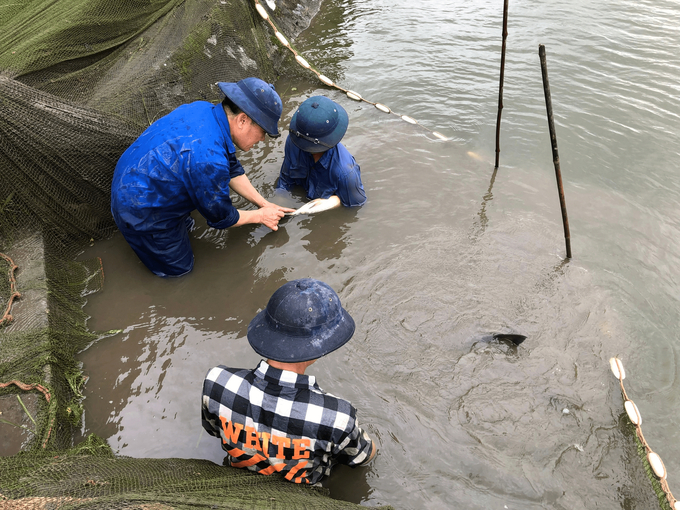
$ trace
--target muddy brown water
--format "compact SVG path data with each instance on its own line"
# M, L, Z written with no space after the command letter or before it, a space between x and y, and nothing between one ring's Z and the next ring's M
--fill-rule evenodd
M399 0L365 4L348 0L329 5L295 44L309 59L344 85L453 138L447 142L436 140L426 131L302 79L278 82L284 101L284 127L302 99L321 92L340 102L350 112L350 126L344 142L359 162L369 202L362 208L287 218L276 233L258 225L223 231L209 229L199 215L192 239L196 260L194 272L180 279L160 280L145 269L119 235L85 250L83 257L101 256L106 274L104 290L88 298L89 329L121 331L101 338L79 356L87 375L84 432L105 437L117 453L139 457L205 458L222 463L219 441L203 432L200 421L201 383L208 369L217 364L252 368L259 360L246 341L247 323L282 283L300 277L316 277L332 285L358 325L351 342L309 368L323 389L351 400L358 409L360 421L379 442L379 455L368 468L339 468L327 483L334 496L368 505L391 504L397 508L533 509L654 508L658 506L628 433L618 384L609 371L608 358L618 354L628 370L627 389L643 414L645 436L668 467L670 487L680 496L680 451L677 428L678 410L679 187L674 173L680 151L680 60L675 50L680 42L680 9L675 1L578 3L567 8L526 1L511 7L500 169L493 180L501 7L482 1L443 6L427 1L418 6ZM538 42L546 46L574 258L567 262L540 76ZM283 155L285 135L239 156L254 184L267 197L284 205L301 205L302 195L278 195L273 189ZM520 347L482 339L495 332L527 335Z

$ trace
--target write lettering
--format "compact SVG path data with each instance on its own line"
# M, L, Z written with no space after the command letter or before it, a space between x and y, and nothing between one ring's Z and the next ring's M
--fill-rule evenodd
M246 440L244 443L244 448L254 449L252 448L262 451L262 447L258 439L258 434L256 430L252 427L246 427Z
M309 450L307 449L310 445L310 439L293 439L294 451L293 459L298 459L309 458L310 454Z
M222 427L224 434L223 443L226 444L228 440L232 443L237 443L240 432L243 428L243 425L238 423L232 424L232 422L228 422L224 416L219 416L222 423Z
M271 436L271 443L278 446L278 451L276 457L278 459L285 459L284 451L284 447L289 448L291 443L290 438L277 436Z
M244 430L245 436L243 443L243 448L248 449L254 449L262 452L267 456L270 445L276 446L276 458L286 460L285 449L293 449L292 459L310 459L310 447L311 443L310 439L300 438L292 439L288 437L272 435L267 432L259 432L253 427L244 427L244 424L229 422L225 417L220 416L224 438L223 443L239 444L239 437Z

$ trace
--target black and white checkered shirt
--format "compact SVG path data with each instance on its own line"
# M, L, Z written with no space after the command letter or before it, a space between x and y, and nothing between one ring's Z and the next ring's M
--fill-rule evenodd
M312 377L274 368L263 360L255 370L235 369L220 366L210 369L204 381L202 403L202 424L208 433L222 439L222 447L227 453L231 466L246 468L267 475L280 471L287 480L297 483L316 483L329 474L333 464L340 463L355 466L368 461L372 448L372 441L358 425L355 408L347 401L322 391Z

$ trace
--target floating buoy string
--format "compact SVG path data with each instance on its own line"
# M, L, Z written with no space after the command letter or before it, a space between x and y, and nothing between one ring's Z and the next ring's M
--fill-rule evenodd
M610 359L610 368L614 375L619 381L620 387L624 401L624 408L631 422L636 427L636 434L646 453L646 458L663 491L670 506L674 510L680 510L680 501L676 500L671 492L667 482L667 472L664 464L659 455L653 451L645 439L641 427L642 417L637 407L633 401L629 399L624 387L623 382L626 376L621 360L615 357Z
M353 100L370 104L381 112L395 115L408 123L420 126L424 130L429 131L432 135L441 140L451 140L444 135L425 126L410 116L398 114L386 105L363 98L359 93L345 88L339 85L312 67L310 63L292 47L286 37L280 32L271 19L267 11L259 0L255 0L255 7L258 13L270 26L274 32L275 36L282 45L292 52L295 57L296 62L302 67L309 70L315 74L319 80L327 86L337 89L345 93L349 98Z

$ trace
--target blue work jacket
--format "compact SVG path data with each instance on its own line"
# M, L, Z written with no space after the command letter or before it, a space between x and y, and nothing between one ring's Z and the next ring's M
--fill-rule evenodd
M338 196L343 206L350 207L363 205L367 200L361 179L360 168L351 154L341 143L325 152L318 162L314 162L312 154L303 151L294 144L289 136L286 142L284 161L281 168L277 188L290 191L293 186L301 186L305 189L307 197L311 199L322 198L327 199L334 195Z
M231 179L245 173L243 167L235 156L235 147L232 141L227 117L221 103L214 105L208 102L199 101L181 106L148 127L120 158L116 166L112 183L111 202L112 213L119 228L130 233L159 232L175 227L196 208L206 219L209 226L216 228L227 228L239 221L239 211L231 204L229 183Z

